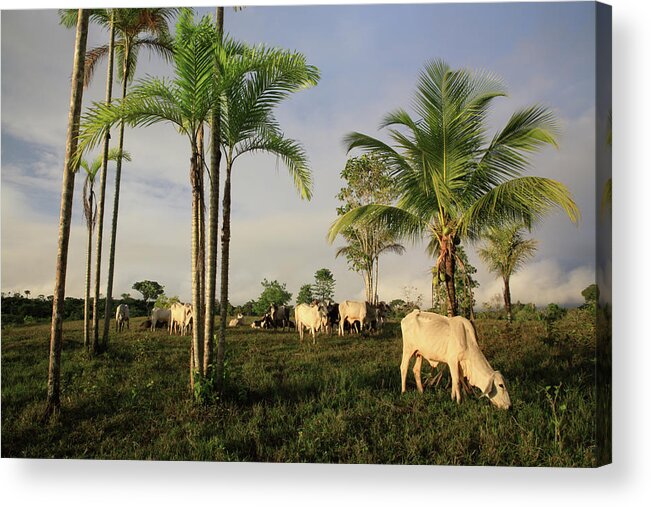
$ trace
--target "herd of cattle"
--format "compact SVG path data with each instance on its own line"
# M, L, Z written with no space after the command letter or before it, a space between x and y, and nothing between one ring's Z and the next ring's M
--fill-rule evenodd
M422 393L421 368L423 358L434 368L444 362L449 368L452 386L451 398L460 403L462 386L469 390L466 383L479 388L484 396L497 407L507 410L512 406L503 375L491 367L478 345L474 324L462 317L447 317L416 309L401 320L403 347L402 359L400 367L402 392L406 391L406 379L411 358L415 356L413 371L418 390ZM291 306L273 304L261 319L254 321L250 327L264 329L297 329L302 342L305 330L310 332L315 344L317 332L331 333L336 326L340 337L347 331L353 332L380 330L391 308L385 303L374 305L367 302L345 301L339 303L315 301L311 304L298 304L293 313L295 321L291 321ZM154 308L150 319L141 324L141 328L154 330L158 327L167 326L170 333L188 334L192 325L192 305L175 302L169 309ZM116 308L116 331L120 332L129 325L129 308L125 303ZM229 328L243 325L243 315L239 314L228 322Z

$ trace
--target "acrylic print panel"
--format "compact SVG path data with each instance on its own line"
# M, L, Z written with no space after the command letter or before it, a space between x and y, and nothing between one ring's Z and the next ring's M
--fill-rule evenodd
M611 277L611 7L591 2L561 3L429 4L249 7L239 11L216 9L109 10L92 13L12 10L2 12L3 107L2 112L2 457L592 467L611 462ZM111 101L107 100L108 61L113 62Z

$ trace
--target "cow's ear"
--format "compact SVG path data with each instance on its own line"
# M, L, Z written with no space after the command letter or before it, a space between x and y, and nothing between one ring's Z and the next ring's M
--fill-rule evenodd
M496 372L493 372L489 379L488 383L483 392L483 395L488 397L490 393L492 390L495 378Z

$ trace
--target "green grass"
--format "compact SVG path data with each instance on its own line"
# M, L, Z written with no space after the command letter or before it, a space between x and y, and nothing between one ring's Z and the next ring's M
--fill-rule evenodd
M441 384L418 394L410 371L407 394L400 395L401 338L398 323L389 324L381 336L318 336L316 347L308 340L300 344L296 333L266 332L245 327L228 331L227 390L223 399L200 407L192 401L188 386L189 338L135 330L142 319L134 319L131 331L111 336L110 351L94 359L88 358L82 346L82 322L65 323L62 365L62 412L46 426L39 423L46 395L49 325L22 326L2 330L2 457L249 461L548 466L593 466L595 394L594 383L594 340L590 335L589 315L568 321L559 323L555 337L547 337L543 322L515 323L509 331L504 321L478 320L479 342L491 365L505 375L514 408L502 412L474 394L458 405L451 401L447 372ZM567 406L557 439L545 387L561 384L559 401ZM425 378L432 373L423 365Z

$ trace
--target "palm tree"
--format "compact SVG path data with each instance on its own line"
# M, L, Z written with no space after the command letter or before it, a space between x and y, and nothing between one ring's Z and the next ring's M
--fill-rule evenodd
M63 314L65 295L65 288L74 186L74 176L78 166L77 147L83 92L84 56L87 40L89 12L80 8L78 15L75 42L70 105L67 134L62 186L59 233L58 237L55 284L54 289L48 374L47 400L44 416L45 421L55 412L59 410L60 404L60 378Z
M94 68L99 58L103 53L108 56L105 103L110 104L112 99L113 71L114 61L115 27L116 9L90 9L90 19L102 25L109 27L109 43L107 49L95 48L86 53L84 68L84 86L89 87ZM104 135L102 169L100 175L100 192L97 212L98 232L96 243L95 288L93 303L93 340L91 352L96 354L99 349L99 332L98 328L99 318L99 299L104 213L105 195L110 138L110 133L107 129ZM75 9L59 10L61 23L68 28L75 26L78 13ZM85 308L85 346L87 337L86 320L87 316Z
M195 309L200 307L198 256L199 234L198 206L199 178L201 170L198 138L200 129L209 118L215 94L214 63L216 50L215 32L209 20L205 18L198 24L194 23L192 10L183 8L178 20L175 39L173 43L173 53L175 76L170 80L149 78L138 83L126 97L114 104L98 104L86 114L81 136L81 147L92 147L106 130L117 123L135 126L145 126L163 122L170 123L189 140L191 156L190 179L192 192L192 304ZM192 364L191 378L202 374L201 357L202 316L197 312L193 315ZM241 49L237 45L229 43L224 52L230 54Z
M527 107L513 114L505 126L488 140L486 119L489 106L495 98L507 95L501 82L493 75L452 69L443 61L437 60L427 64L419 79L413 103L417 118L413 118L403 109L388 114L381 123L382 128L389 127L389 136L395 147L373 137L355 132L345 137L348 150L359 148L378 155L389 165L399 196L395 206L372 204L353 209L337 220L331 227L328 238L332 242L340 230L354 223L381 222L398 237L420 240L429 237L438 243L437 271L445 277L448 316L457 314L454 278L456 260L455 249L462 239L476 241L487 227L500 225L517 219L528 226L556 207L563 209L571 220L576 223L581 216L569 190L560 182L542 177L522 175L529 165L529 155L547 145L556 146L557 127L553 114L542 106Z
M97 203L95 197L94 185L97 174L104 161L113 160L117 160L119 155L118 149L109 150L108 157L100 155L90 164L85 160L81 160L80 164L86 173L82 196L84 216L86 223L88 232L85 283L84 329L84 346L88 349L90 346L90 295L91 273L92 245L92 235L97 219ZM125 152L121 155L126 160L131 161L130 153Z
M122 98L126 98L128 84L133 80L140 48L146 48L167 60L171 59L172 53L171 40L169 32L168 23L179 10L175 8L142 8L117 9L114 22L118 37L116 48L119 63L118 70L118 76L122 82ZM102 343L102 348L106 349L108 345L109 324L112 311L112 295L115 259L115 249L122 163L122 158L118 157L116 166L115 183L108 271ZM95 59L88 68L87 72L88 80L92 75L95 62L108 53L109 48L105 46L96 48ZM119 132L118 149L122 153L124 144L124 125L122 121ZM95 315L95 337L98 333L98 311ZM99 270L96 278L99 280ZM96 293L100 290L96 286Z
M509 224L501 228L492 228L485 233L485 245L477 251L480 257L486 264L489 270L502 278L504 285L504 292L503 292L505 308L509 322L512 321L510 285L510 277L514 274L529 260L534 256L538 241L531 239L526 239L522 236L523 224Z
M277 155L287 167L301 198L311 200L311 176L305 152L301 145L293 140L285 138L273 114L275 107L292 93L317 84L319 77L318 68L306 64L303 54L260 48L253 52L254 72L243 72L234 65L232 73L230 69L224 69L224 76L228 83L220 97L221 137L225 160L225 175L222 211L220 320L220 333L218 342L216 364L216 378L218 390L222 389L225 348L225 338L228 313L228 283L231 201L231 177L234 164L238 158L248 153L263 152Z

